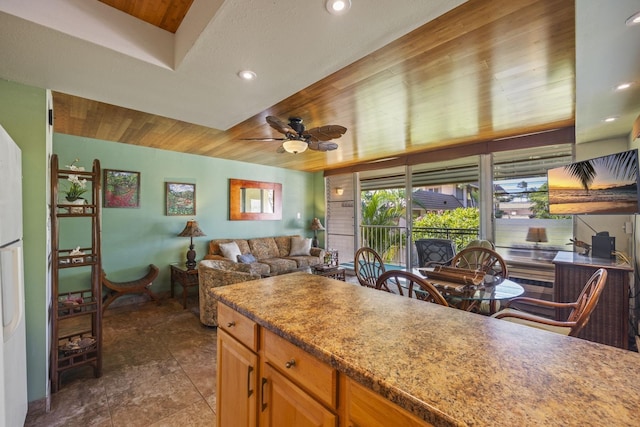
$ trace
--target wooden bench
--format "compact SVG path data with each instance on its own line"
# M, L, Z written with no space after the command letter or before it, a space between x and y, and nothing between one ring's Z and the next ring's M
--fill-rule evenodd
M128 294L136 294L143 293L148 295L153 300L159 302L159 298L154 293L149 290L149 287L159 274L159 270L157 266L150 264L148 273L143 277L135 280L124 282L115 282L110 280L106 277L106 273L102 270L102 284L108 288L108 291L103 302L102 312L104 312L113 301L119 297Z

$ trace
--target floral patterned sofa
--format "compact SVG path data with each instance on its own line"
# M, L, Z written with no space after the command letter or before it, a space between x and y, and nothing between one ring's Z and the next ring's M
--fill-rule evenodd
M247 239L218 239L210 241L208 253L198 266L199 274L199 286L200 322L208 326L217 326L217 314L216 301L210 292L211 288L292 272L303 268L322 263L325 255L324 249L310 247L310 239L305 239L299 236L278 236ZM226 250L233 241L237 247L237 252ZM241 258L243 262L239 262L237 258Z
M209 251L204 259L238 261L224 255L221 246L235 241L242 255L252 254L256 261L247 264L245 271L259 274L263 276L270 276L292 272L298 269L322 263L324 256L324 249L309 247L308 252L304 254L297 252L291 255L292 239L308 240L309 245L312 239L305 239L298 235L290 236L267 237L247 239L221 239L211 240L209 244Z

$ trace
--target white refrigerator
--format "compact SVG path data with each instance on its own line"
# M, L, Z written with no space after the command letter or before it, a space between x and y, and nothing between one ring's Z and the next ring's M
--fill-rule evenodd
M28 407L27 388L25 314L22 244L23 231L22 224L22 194L21 151L2 126L0 126L0 319L2 323L0 330L0 427L16 427L24 425Z

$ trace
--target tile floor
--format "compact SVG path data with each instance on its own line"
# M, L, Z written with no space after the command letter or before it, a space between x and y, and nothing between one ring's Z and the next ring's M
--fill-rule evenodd
M52 395L50 412L31 407L24 426L108 426L112 427L163 426L215 426L216 376L216 329L202 326L196 314L197 301L191 301L187 309L183 310L180 301L165 298L160 305L153 302L126 305L108 309L103 319L103 374L101 378L93 378L93 369L89 367L72 370L63 375L63 384L60 390Z

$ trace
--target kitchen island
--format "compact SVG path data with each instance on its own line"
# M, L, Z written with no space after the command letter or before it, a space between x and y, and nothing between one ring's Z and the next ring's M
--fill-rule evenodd
M254 322L261 338L272 335L282 338L335 370L340 381L352 380L432 425L505 426L524 425L637 426L640 409L640 355L636 353L425 302L306 273L293 273L285 275L211 289L221 303ZM344 388L340 388L339 398L334 409L341 425L347 425L344 419ZM220 323L219 335L225 335L225 324Z

